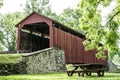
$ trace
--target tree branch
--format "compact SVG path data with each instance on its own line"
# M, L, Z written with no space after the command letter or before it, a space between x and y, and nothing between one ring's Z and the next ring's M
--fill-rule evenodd
M104 0L98 0L98 4L102 1Z
M105 25L107 25L110 21L111 23L111 21L114 17L120 13L120 11L117 12L109 19Z
M120 7L120 6L118 6L114 8L113 11L118 8Z
M104 1L102 0L98 0L98 2L97 7L99 5L101 1Z

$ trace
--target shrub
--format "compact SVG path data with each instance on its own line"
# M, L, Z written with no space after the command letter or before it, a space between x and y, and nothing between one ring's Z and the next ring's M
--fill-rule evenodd
M15 63L20 63L18 62L22 61L22 55L20 54L0 54L0 63L6 63L4 64Z

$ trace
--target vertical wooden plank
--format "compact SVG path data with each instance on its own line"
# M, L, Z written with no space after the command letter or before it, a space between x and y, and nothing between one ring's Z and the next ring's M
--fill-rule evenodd
M67 38L66 33L65 31L65 40L64 38L65 45L64 43L65 48L64 48L66 59L66 63L68 63L67 58L68 57L67 53L66 42L67 44L66 39L67 39L66 36Z
M57 36L58 48L59 46L59 31L57 27Z
M58 28L59 32L59 46L61 49L61 30L59 29Z
M81 54L82 56L81 50L81 46L80 41L81 43L80 38L78 38L78 51L79 49L78 54L79 58L78 61L82 62L82 57Z
M56 28L54 26L54 36L53 40L54 38L53 42L54 40L54 45L53 45L55 48L56 44Z
M73 51L72 53L73 59L72 57L73 63L76 63L76 58L77 58L75 50L75 37L76 36L72 35L72 45L73 49L72 47Z
M17 45L17 50L20 50L20 47L21 43L20 45L21 37L21 28L20 27L22 26L19 26L18 28L18 32Z
M53 26L50 26L49 30L50 34L50 47L53 47L53 37L54 39L53 35L54 37L53 30Z
M68 39L68 44L69 48L68 46L69 51L68 49L69 54L69 58L71 63L73 62L73 54L72 56L73 52L71 51L73 51L72 47L73 46L71 42L72 39L71 38L72 35L69 33L68 32L68 37L69 41ZM72 49L72 50L71 50L71 49Z
M76 52L77 60L76 58L77 63L79 63L78 58L79 58L78 53L78 39L76 35Z
M64 35L63 37L63 32L64 31L60 30L61 34L61 49L64 50L63 48L64 48L63 44L65 43L63 43Z
M67 61L69 64L69 58L68 47L67 48L68 44L68 36L66 32L66 39L65 37L66 41L65 45L66 49L67 57Z
M82 56L82 60L84 64L85 62L86 56L85 49L84 44L83 46L84 39L80 39L81 42L80 43L82 51L81 49Z
M73 35L71 35L71 46L72 44L71 48L72 47L71 60L71 62L72 60L74 64L75 55L74 57L75 54L74 53L74 44Z
M57 27L57 47L59 47L59 32Z
M66 63L69 63L68 58L69 60L69 56L67 50L67 33L65 31L65 51L66 55L65 53L66 57Z
M57 47L57 28L55 26L55 45L53 46Z
M59 46L61 49L61 34L60 29L58 29L59 33Z
M55 28L55 36L56 36L55 40L56 38L55 43L55 47L57 47L57 38L58 40L57 35L57 28Z
M77 40L77 36L73 36L75 37L75 43L74 41L75 47L75 51L76 61L75 59L76 63L78 63L77 59L78 61L78 57L77 54L78 56L77 51L78 51L77 48L78 43Z
M69 47L72 46L68 43L71 43L69 41L70 37L69 39L69 33L66 33L66 37L67 35L66 40L67 40L66 45L68 58L68 62L71 62L70 54L69 51Z
M78 43L78 48L77 46L78 54L78 62L81 62L82 60L81 55L81 51L80 44L79 37L77 37Z
M63 30L62 34L63 32L62 36L63 34L62 40L63 38L63 50L65 50L65 32Z
M69 32L68 34L69 38L68 36L69 39L68 44L69 48L68 46L69 50L69 57L71 64L73 60L73 55L72 57L73 51L72 53L73 50L72 45L73 47L72 42L72 36Z

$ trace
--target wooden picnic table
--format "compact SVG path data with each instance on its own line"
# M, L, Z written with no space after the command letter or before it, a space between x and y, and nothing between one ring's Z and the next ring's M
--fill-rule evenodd
M91 76L92 73L97 73L99 77L104 76L104 72L106 67L104 65L98 64L75 64L73 65L74 69L70 71L67 71L68 75L68 76L72 76L74 73L78 73L78 76L83 76L83 78L85 73L87 76ZM81 70L78 70L79 67Z

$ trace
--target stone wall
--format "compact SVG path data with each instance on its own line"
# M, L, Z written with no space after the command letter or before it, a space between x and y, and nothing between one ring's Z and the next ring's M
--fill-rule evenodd
M65 71L66 70L65 61L64 51L63 51L58 48L49 48L35 52L30 53L26 53L22 54L22 58L21 58L20 62L16 63L10 63L6 64L4 63L0 63L0 75L4 75L15 74L24 74L28 73L29 74L40 73L55 72Z
M49 48L39 51L31 53L26 54L25 53L23 57L27 65L27 69L26 67L27 73L33 74L31 73L38 73L53 72L57 72L66 70L65 64L65 60L64 51L63 51L58 48Z
M107 71L112 72L119 72L117 65L115 65L115 63L110 60L108 60L108 62L109 70Z

